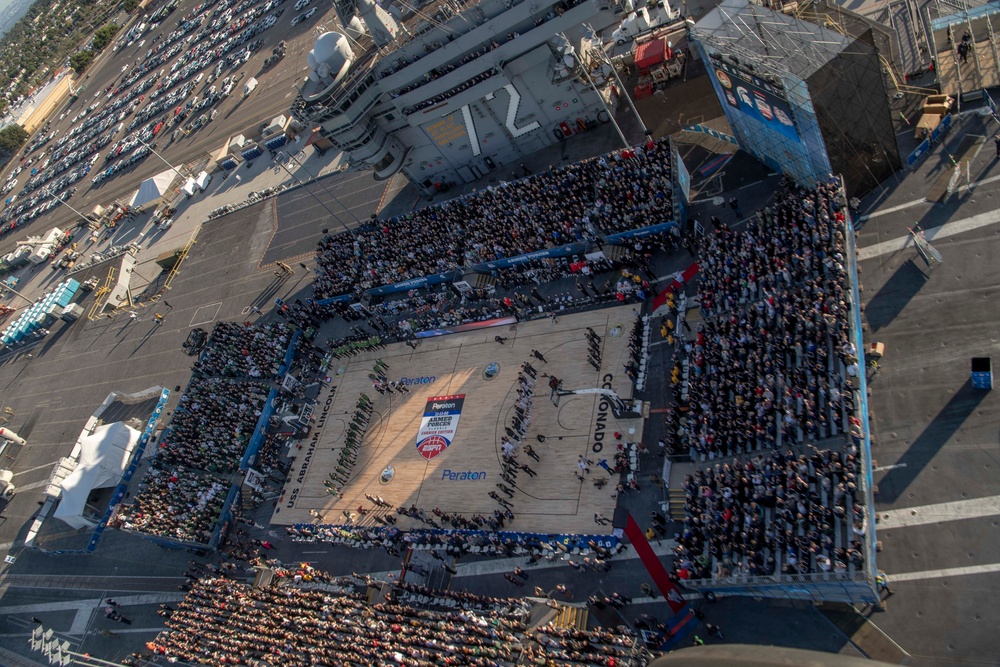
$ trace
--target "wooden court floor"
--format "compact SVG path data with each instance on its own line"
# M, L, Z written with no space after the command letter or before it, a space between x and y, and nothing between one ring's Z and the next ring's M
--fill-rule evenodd
M628 443L642 438L642 419L617 420L600 395L562 396L557 407L550 399L547 374L560 378L564 389L610 387L627 400L634 388L625 374L629 337L635 318L632 306L621 307L520 324L513 331L504 326L426 339L415 350L403 344L341 360L331 368L332 383L321 393L315 409L313 431L296 451L289 479L272 520L280 525L314 521L311 510L318 512L323 523L345 523L349 511L355 524L375 525L374 516L388 512L374 507L364 494L377 495L395 506L417 505L430 515L434 507L448 513L489 515L499 506L488 494L501 482L501 440L510 421L517 398L517 378L522 362L530 360L538 373L526 441L542 459L536 462L522 451L518 462L527 464L538 474L535 478L519 472L512 510L516 517L505 529L527 532L583 534L606 534L612 528L594 523L595 512L611 518L616 502L612 497L617 479L596 464L605 457L612 466L616 449L615 431ZM417 448L417 433L430 397L465 396L453 442L428 460ZM337 463L356 403L362 391L373 399L374 409L355 464L339 499L327 492L324 482ZM378 357L388 364L387 376L395 381L408 377L410 393L379 395L368 378ZM598 372L587 361L587 326L601 336L602 362ZM582 484L575 476L581 454L595 463ZM402 530L428 526L394 513ZM483 373L492 362L500 365L497 375L488 381ZM596 489L593 479L607 477L609 485ZM532 349L541 352L547 363L531 358ZM493 339L498 335L507 339L502 345ZM370 512L359 516L359 505Z

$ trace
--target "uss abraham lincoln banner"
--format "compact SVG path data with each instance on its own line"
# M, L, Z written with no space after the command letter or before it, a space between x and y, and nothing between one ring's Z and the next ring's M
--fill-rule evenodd
M418 432L416 440L416 447L421 456L428 460L432 459L444 451L454 440L464 402L465 395L457 395L432 397L428 399Z

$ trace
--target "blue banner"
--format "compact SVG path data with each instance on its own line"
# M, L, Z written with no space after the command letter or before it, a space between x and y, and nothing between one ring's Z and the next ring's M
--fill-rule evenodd
M947 132L951 125L952 121L952 114L949 113L942 119L932 132L930 138L932 142L938 141L943 134Z
M675 153L675 166L676 180L681 198L686 202L690 201L690 175L680 155Z
M795 125L791 109L784 92L783 88L761 79L754 74L720 58L712 56L708 70L722 88L725 102L733 109L793 141L800 141Z
M667 231L671 228L679 225L677 221L666 222L636 230L628 231L606 236L606 241L610 243L618 243L621 241L645 237L650 235Z
M586 252L592 244L585 242L577 242L552 248L541 250L526 254L473 265L472 269L481 273L488 273L496 269L512 267L538 259L564 256Z
M340 302L354 301L355 299L354 294L345 294L336 296L323 299L315 300L315 303L320 306L325 306Z
M909 155L906 160L908 168L912 168L929 149L931 144L930 139L924 139Z
M462 270L456 270L413 279L368 290L364 293L374 296L381 296L442 283L459 280L463 274ZM325 302L317 301L321 305Z
M207 546L212 549L218 548L232 519L232 505L239 500L241 495L240 488L240 484L234 483L231 488L221 511L220 516Z

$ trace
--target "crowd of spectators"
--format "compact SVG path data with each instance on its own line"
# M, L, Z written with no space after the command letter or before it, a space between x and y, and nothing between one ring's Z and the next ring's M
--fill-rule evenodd
M720 463L687 476L684 483L687 516L678 543L675 570L682 579L693 579L747 575L802 574L814 572L847 572L852 565L859 570L863 565L862 547L867 526L865 505L859 498L860 462L857 445L851 444L842 452L812 449L807 453L796 455L791 451L760 454L744 462Z
M129 504L120 506L112 525L124 529L168 538L181 541L207 544L211 538L231 485L222 478L179 466L166 466L155 462L139 486L134 500Z
M230 378L242 377L256 379L272 377L276 374L289 343L293 330L286 322L276 322L249 327L233 322L222 321L215 324L206 348L192 367L192 377L199 378L219 376Z
M447 271L578 242L595 243L605 235L647 227L674 219L670 141L661 139L633 149L608 154L494 186L382 222L369 223L356 230L325 237L319 242L314 290L318 299L361 291Z
M220 322L214 329L199 360L192 367L192 378L180 399L169 424L160 439L153 463L131 502L119 507L117 524L124 528L191 542L208 543L231 485L220 477L237 471L259 424L280 364L292 337L292 328L283 322L254 326ZM316 355L310 344L302 343L304 358Z
M489 532L489 518L481 515L464 516L456 514L445 517L413 507L399 507L394 512L423 521L430 528L420 528L403 531L393 526L387 527L375 525L352 526L331 524L299 524L286 528L286 532L294 542L347 544L360 548L383 548L389 553L404 551L409 547L438 549L444 553L459 556L470 553L508 557L527 554L531 563L544 559L554 561L565 553L566 545L553 535ZM627 548L621 544L611 547L602 546L593 538L584 545L580 544L581 554L592 553L607 560Z
M686 364L687 392L675 390L681 404L668 414L668 438L702 460L730 455L750 457L700 470L685 480L686 517L674 568L681 579L845 571L861 566L867 514L859 492L859 448L864 432L855 416L850 378L858 360L850 336L849 301L842 194L834 181L808 191L793 188L779 194L774 205L758 212L738 233L719 222L701 257L700 303L704 319L693 342L676 346L673 379L677 383ZM830 449L789 450L829 438Z
M201 380L192 379L181 398L169 427L159 445L159 458L164 462L212 472L231 473L239 464L264 408L270 389L266 381L241 381L218 378Z
M856 351L850 341L843 219L835 184L823 184L813 191L790 191L750 220L739 233L722 224L702 253L699 297L704 319L693 342L675 350L677 369L686 363L689 373L685 421L677 427L681 440L698 458L729 455L764 447L778 447L821 439L844 431L852 406L846 375L856 362Z
M446 100L467 90L472 87L497 75L498 69L490 69L477 75L457 86L445 92L431 98L422 101L415 105L403 109L403 114L408 116L422 109L438 105Z
M548 664L629 665L631 638L599 630L584 632L546 626L538 629L529 648L528 614L519 601L504 599L490 605L464 604L462 609L435 611L414 608L390 600L367 603L364 593L337 593L291 586L256 588L224 579L211 578L197 581L187 597L167 617L167 629L145 645L150 654L188 663L247 665L253 667L317 664L430 666L469 665L488 667L516 664L525 648Z

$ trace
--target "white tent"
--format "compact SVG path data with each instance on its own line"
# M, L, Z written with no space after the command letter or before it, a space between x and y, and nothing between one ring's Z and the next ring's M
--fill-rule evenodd
M129 202L129 206L135 208L140 208L162 197L168 190L177 173L172 169L160 173L143 181Z
M53 515L74 528L79 528L97 525L95 520L83 517L91 490L115 486L120 480L141 434L120 421L96 429L94 433L82 440L79 462L75 470L61 481L62 494L59 504Z

